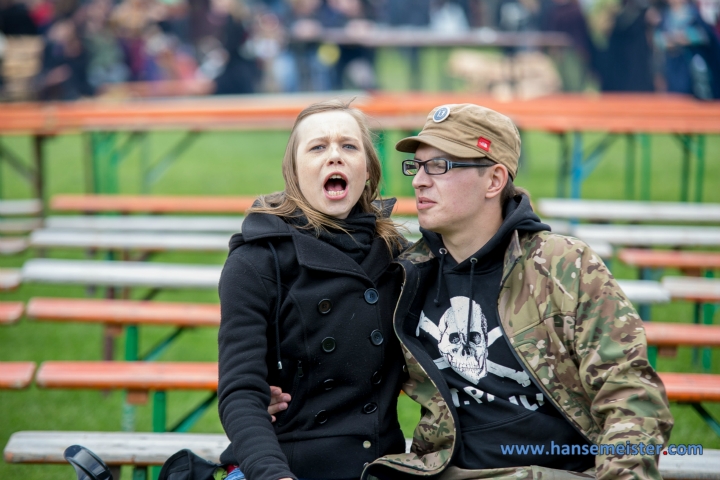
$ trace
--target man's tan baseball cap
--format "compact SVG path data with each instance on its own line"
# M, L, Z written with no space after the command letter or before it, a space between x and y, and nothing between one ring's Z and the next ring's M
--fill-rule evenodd
M434 147L458 158L487 158L505 166L513 179L516 177L521 146L520 136L517 128L508 117L488 108L472 104L451 104L436 107L431 111L421 132L416 136L406 138L396 143L396 150L413 154L421 143Z

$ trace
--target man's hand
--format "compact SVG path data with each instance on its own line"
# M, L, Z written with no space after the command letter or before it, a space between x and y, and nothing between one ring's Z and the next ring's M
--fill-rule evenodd
M271 416L272 422L276 422L276 418L274 415L288 408L288 402L291 401L291 397L288 393L283 393L280 387L274 386L270 386L270 390L271 396L270 403L268 408L268 412Z

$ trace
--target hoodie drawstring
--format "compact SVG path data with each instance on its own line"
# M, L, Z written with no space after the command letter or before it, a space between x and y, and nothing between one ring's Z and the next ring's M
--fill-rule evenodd
M277 362L278 370L282 370L281 354L280 349L280 328L279 324L281 303L281 282L279 260L275 249L272 243L267 243L270 249L274 259L276 274L277 296L275 322L275 336L277 356Z
M438 285L437 290L436 297L434 301L435 306L439 306L439 298L441 290L442 281L443 275L443 270L444 262L446 257L447 251L445 248L439 248L439 252L441 255L440 260L440 264L438 274L438 282L437 280Z
M472 319L473 307L473 288L474 270L475 266L478 261L477 258L472 257L470 260L471 265L470 276L470 283L469 304L468 319L467 323L466 338L469 344L470 338L469 334L471 330Z

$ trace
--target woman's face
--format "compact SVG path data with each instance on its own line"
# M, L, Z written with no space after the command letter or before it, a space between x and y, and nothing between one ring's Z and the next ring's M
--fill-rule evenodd
M319 212L340 219L345 219L360 197L369 177L366 154L363 146L360 126L350 114L342 111L329 111L312 115L304 119L297 127L297 139L296 168L300 190L310 205Z

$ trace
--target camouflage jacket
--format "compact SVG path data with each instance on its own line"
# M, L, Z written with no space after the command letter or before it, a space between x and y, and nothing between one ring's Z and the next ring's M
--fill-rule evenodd
M544 231L520 236L516 230L506 252L498 310L505 338L536 384L574 426L591 442L598 445L626 443L665 444L673 424L663 383L648 362L645 333L641 319L600 258L581 240ZM423 415L414 433L411 453L382 457L366 467L362 478L399 478L442 474L438 478L562 478L551 474L559 471L535 467L465 471L450 466L456 448L458 418L452 403L449 390L441 374L414 334L427 288L439 264L422 239L395 260L405 269L405 279L394 317L394 326L404 351L409 377L403 388L406 394L421 405ZM596 479L660 478L656 456L638 455L597 455L596 460Z

